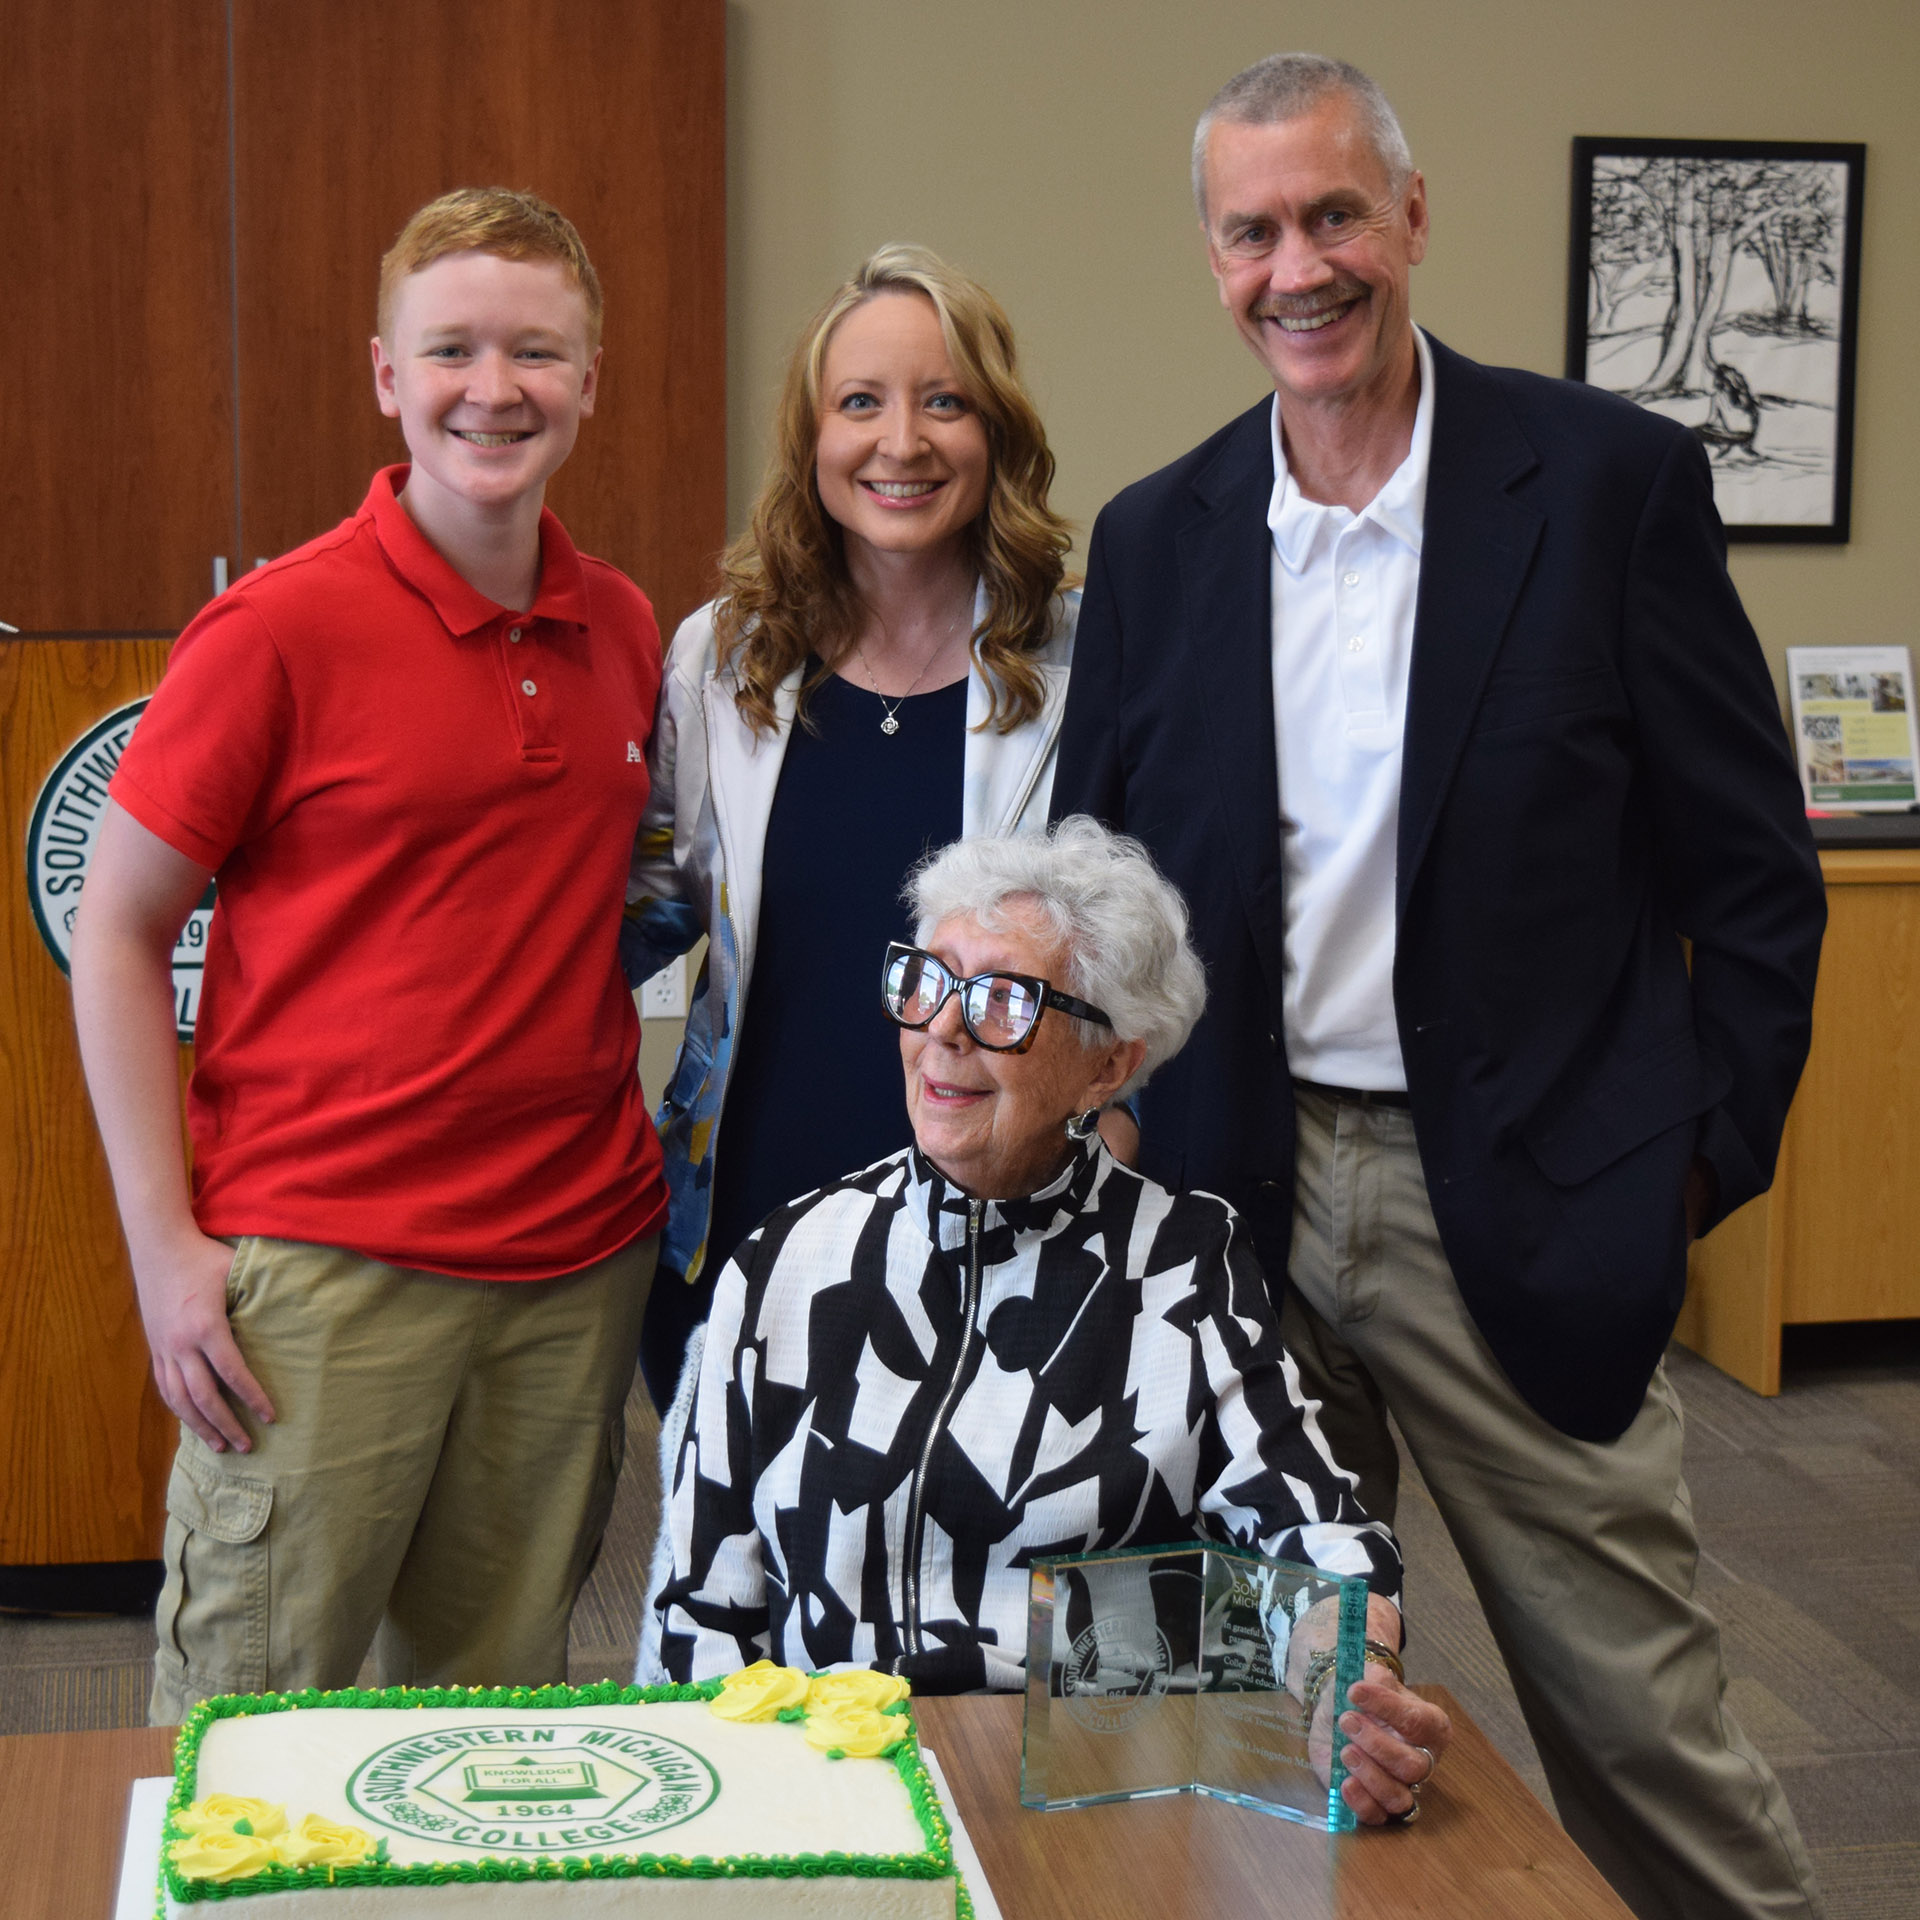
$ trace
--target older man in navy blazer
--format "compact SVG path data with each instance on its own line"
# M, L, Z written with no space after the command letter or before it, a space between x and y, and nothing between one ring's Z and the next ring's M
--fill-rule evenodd
M1805 1050L1825 902L1766 665L1728 577L1705 454L1688 431L1600 391L1470 362L1413 328L1408 282L1429 241L1425 190L1385 97L1352 67L1296 54L1261 62L1222 89L1196 134L1195 186L1221 300L1272 380L1276 395L1108 505L1095 527L1053 809L1091 812L1141 838L1188 897L1213 996L1200 1031L1142 1096L1138 1164L1160 1180L1224 1194L1250 1222L1328 1434L1374 1513L1394 1512L1393 1413L1476 1582L1568 1829L1643 1917L1818 1913L1805 1851L1774 1776L1722 1708L1718 1630L1690 1596L1697 1550L1681 1473L1680 1415L1659 1363L1683 1297L1687 1240L1766 1187Z

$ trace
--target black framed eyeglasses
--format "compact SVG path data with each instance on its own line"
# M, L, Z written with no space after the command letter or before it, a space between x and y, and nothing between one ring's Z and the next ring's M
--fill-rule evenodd
M927 1029L951 997L958 995L961 1021L975 1043L988 1050L1021 1054L1032 1045L1043 1011L1050 1006L1075 1017L1112 1027L1109 1015L1085 1002L1056 990L1043 978L1007 972L987 972L960 978L931 952L895 941L887 949L882 986L883 1010L897 1025L914 1030Z

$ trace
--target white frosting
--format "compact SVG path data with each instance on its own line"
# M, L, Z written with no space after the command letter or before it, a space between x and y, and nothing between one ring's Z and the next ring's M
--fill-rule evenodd
M702 1701L551 1709L303 1709L224 1719L211 1724L199 1746L195 1798L227 1793L281 1803L293 1825L310 1812L386 1839L392 1864L625 1854L703 1855L922 1854L927 1846L904 1785L890 1760L826 1760L792 1723L742 1725L719 1719ZM169 1913L200 1920L483 1920L551 1909L559 1920L592 1915L702 1915L704 1920L756 1920L759 1915L953 1917L956 1885L952 1878L756 1877L702 1881L664 1878L330 1889L224 1898L215 1903L168 1904Z

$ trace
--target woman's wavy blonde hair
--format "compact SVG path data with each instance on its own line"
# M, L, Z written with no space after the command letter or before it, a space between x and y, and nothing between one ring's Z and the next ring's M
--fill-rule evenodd
M736 704L756 733L770 733L777 723L773 693L813 653L824 664L801 688L801 702L846 653L858 630L861 608L846 564L843 531L821 504L816 478L822 364L832 333L848 313L883 293L914 293L933 304L960 386L985 425L990 457L988 502L970 529L974 564L986 591L986 616L971 644L993 692L988 721L1007 733L1039 713L1043 684L1030 656L1047 643L1072 533L1047 504L1055 467L1039 416L1016 371L1012 326L997 301L980 285L920 246L890 245L871 255L808 324L790 357L776 416L774 453L748 528L721 556L722 590L715 617L719 664L737 671Z

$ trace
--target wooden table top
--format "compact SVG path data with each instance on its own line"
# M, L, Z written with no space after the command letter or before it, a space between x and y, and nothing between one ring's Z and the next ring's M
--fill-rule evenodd
M1015 1695L915 1701L922 1739L939 1760L1005 1920L1097 1914L1106 1920L1242 1920L1393 1920L1630 1920L1629 1911L1445 1689L1418 1688L1453 1716L1455 1736L1438 1781L1422 1795L1422 1819L1412 1828L1338 1836L1193 1794L1043 1813L1018 1806L1022 1699Z
M1105 1920L1240 1920L1393 1920L1630 1920L1629 1912L1444 1690L1421 1688L1454 1716L1455 1741L1415 1828L1334 1837L1256 1812L1188 1795L1042 1814L1017 1804L1022 1699L1014 1695L925 1700L915 1703L924 1741L939 1759L1005 1920L1098 1914ZM109 1920L117 1887L129 1784L172 1769L172 1729L0 1737L0 1860L5 1862L9 1920Z

